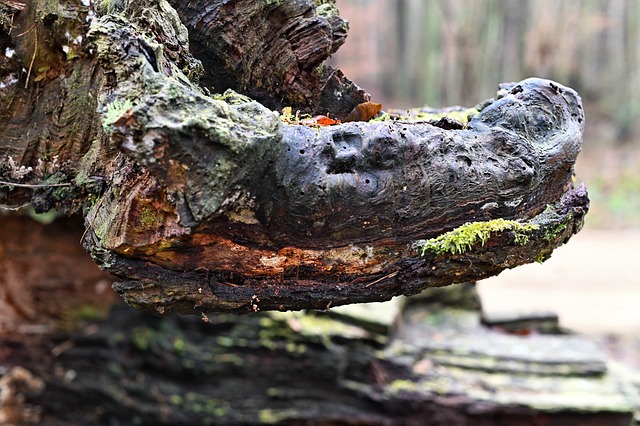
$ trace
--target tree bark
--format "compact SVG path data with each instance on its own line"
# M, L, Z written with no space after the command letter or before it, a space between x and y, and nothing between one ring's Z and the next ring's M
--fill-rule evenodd
M261 2L243 1L174 2L175 10L166 1L104 2L94 8L75 1L36 2L1 2L0 53L0 137L0 203L13 208L31 204L38 213L54 208L70 214L81 211L85 220L84 246L99 266L120 278L114 287L130 305L157 313L315 309L350 303L387 300L398 294L416 294L424 288L481 279L522 263L542 260L580 229L589 204L585 188L572 183L573 165L581 146L584 117L579 96L569 88L547 80L533 79L503 86L496 97L479 105L460 122L451 118L421 121L411 117L310 127L301 120L285 120L272 110L291 106L292 110L342 118L370 96L322 62L343 43L347 29L332 1Z

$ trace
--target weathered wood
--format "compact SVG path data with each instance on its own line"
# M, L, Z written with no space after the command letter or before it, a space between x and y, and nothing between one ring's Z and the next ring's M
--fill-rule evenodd
M573 164L580 149L584 119L580 98L573 90L548 80L530 79L503 87L498 96L466 114L465 124L448 117L441 124L411 119L382 120L316 128L288 123L262 104L319 112L326 105L336 117L367 97L344 81L334 84L335 71L320 72L316 66L341 44L345 27L330 2L227 2L213 1L179 4L180 15L165 1L110 3L95 11L72 1L52 2L36 1L27 9L13 12L14 28L3 30L1 50L15 44L17 53L0 67L0 78L17 80L0 89L0 139L4 147L0 169L0 202L11 207L31 203L38 212L54 207L70 213L82 210L86 222L85 246L100 266L121 278L114 288L132 305L159 313L323 308L349 303L386 300L398 294L414 294L426 288L476 280L527 262L541 261L579 229L588 207L586 189L572 185ZM233 87L260 99L263 104L233 91L211 96L198 84L203 67L189 52L188 32L181 22L190 24L196 51L204 61L207 78L218 88ZM450 230L458 232L446 241L440 237Z
M469 425L552 425L619 426L630 424L636 405L631 378L620 371L587 338L571 335L510 335L482 327L478 310L460 309L472 295L472 288L460 286L429 290L429 301L437 303L440 296L445 306L456 305L455 294L438 295L453 290L464 301L456 308L433 309L433 305L411 305L395 319L399 326L384 334L320 314L275 312L241 316L217 315L208 317L207 324L195 317L156 318L118 305L105 321L86 323L80 330L49 336L35 336L26 347L6 335L0 342L0 350L7 355L6 372L0 380L0 415L11 414L20 425L112 424L169 425L209 424L222 425L277 424L462 426ZM18 403L3 405L3 398Z
M175 0L170 2L176 9L190 33L193 53L202 60L206 72L203 83L219 92L232 89L252 97L270 109L279 110L288 106L314 115L330 113L341 120L358 104L369 100L370 96L350 81L338 70L323 62L343 44L347 35L348 23L340 17L334 0L261 2L253 1L214 2L207 0L186 2Z

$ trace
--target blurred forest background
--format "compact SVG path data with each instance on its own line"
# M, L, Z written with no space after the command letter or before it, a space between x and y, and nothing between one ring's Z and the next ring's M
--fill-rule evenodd
M576 166L577 180L586 182L593 205L587 219L587 228L640 228L640 59L640 0L336 0L342 15L351 23L347 41L330 60L351 79L372 94L372 100L383 103L383 108L391 107L473 105L494 96L499 83L519 80L532 76L549 78L576 89L582 96L587 116L584 148Z

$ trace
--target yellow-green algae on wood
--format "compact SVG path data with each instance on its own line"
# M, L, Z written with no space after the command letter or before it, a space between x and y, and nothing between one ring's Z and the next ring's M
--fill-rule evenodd
M468 222L442 235L417 243L423 257L427 252L431 252L440 255L447 253L454 254L462 254L466 252L479 242L484 245L491 235L499 232L510 231L514 232L514 242L518 244L523 245L527 243L531 232L539 229L538 225L528 223L526 224L513 220L507 220L501 218L482 222Z
M374 120L379 121L384 121L388 120L408 122L436 122L443 118L447 118L455 120L466 127L472 118L480 112L477 108L459 109L437 109L425 107L413 108L404 110L398 109L391 109Z

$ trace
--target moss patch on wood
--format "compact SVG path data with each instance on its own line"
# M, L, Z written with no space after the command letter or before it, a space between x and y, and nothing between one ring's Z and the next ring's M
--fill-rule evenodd
M466 252L479 243L483 246L493 234L511 230L514 234L514 243L522 245L527 243L531 232L539 229L539 226L534 224L526 224L513 220L507 220L500 218L498 219L482 222L468 222L458 227L453 230L439 236L422 242L418 245L423 256L428 252L430 252L440 255L447 253L454 254L461 254Z

